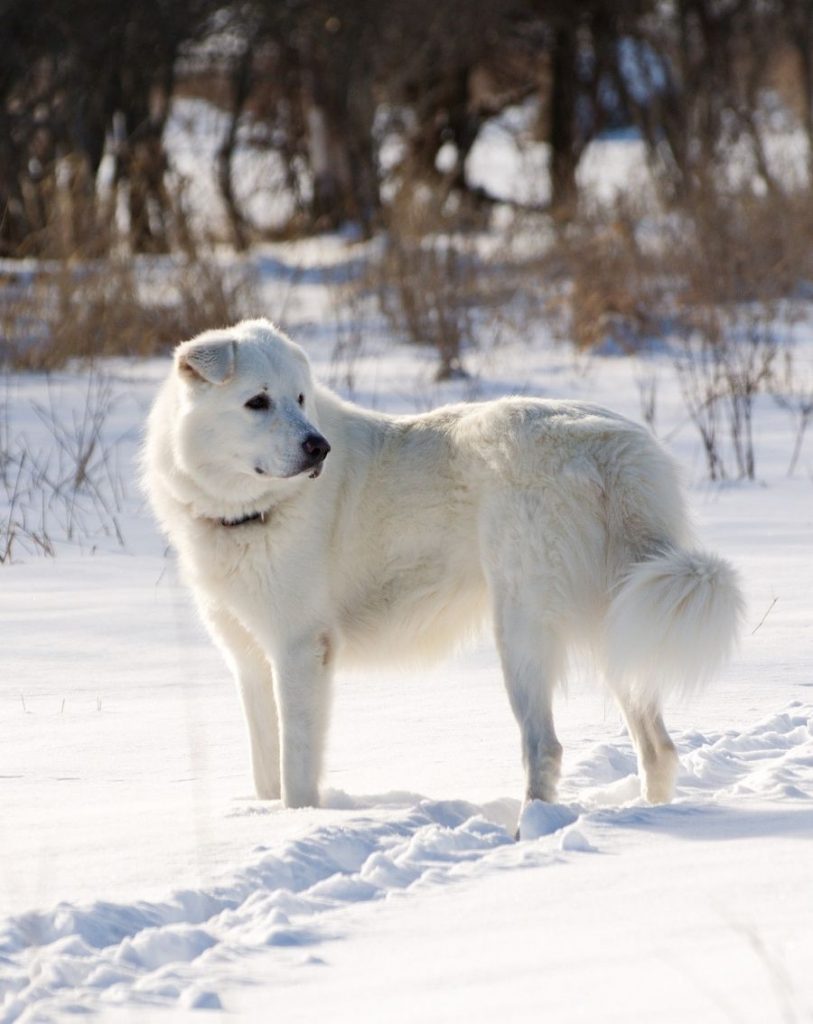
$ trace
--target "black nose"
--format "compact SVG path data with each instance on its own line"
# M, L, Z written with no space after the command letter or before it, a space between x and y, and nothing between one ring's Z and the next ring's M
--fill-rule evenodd
M308 457L312 465L317 465L322 462L330 451L330 446L326 439L320 435L315 433L307 436L302 443L302 447L305 453Z

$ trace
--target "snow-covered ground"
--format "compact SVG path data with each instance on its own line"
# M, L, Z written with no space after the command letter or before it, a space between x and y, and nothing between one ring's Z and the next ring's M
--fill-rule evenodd
M657 429L683 464L703 541L738 564L749 600L748 626L738 658L695 704L668 709L683 764L675 804L651 808L639 799L632 748L610 699L588 679L577 679L557 703L565 755L560 806L528 808L514 843L522 781L518 742L489 639L431 670L341 676L338 681L322 810L289 811L252 797L241 713L225 669L201 628L138 491L135 459L141 422L166 363L113 363L104 368L111 396L104 432L122 491L116 516L125 547L87 510L81 542L58 541L54 559L19 548L14 564L0 567L2 858L0 862L0 1021L59 1021L89 1009L109 1020L205 1019L403 1021L803 1021L813 1015L813 628L813 441L804 450L794 479L785 475L792 440L786 414L766 399L758 408L758 483L710 486L666 356L655 355L645 369L659 378ZM393 410L419 409L453 398L515 391L586 397L638 417L637 360L601 356L580 360L545 336L468 354L473 381L435 385L431 353L386 345L372 333L349 366L334 357L330 296L322 273L300 274L292 292L282 265L291 253L270 248L256 256L265 273L265 302L272 313L285 298L286 325L306 346L323 381L352 381L359 400ZM88 402L84 375L65 373L52 378L12 377L5 392L7 438L44 458L52 433L33 405L61 410L65 424ZM323 265L340 257L342 242L318 251ZM315 255L304 246L297 266Z

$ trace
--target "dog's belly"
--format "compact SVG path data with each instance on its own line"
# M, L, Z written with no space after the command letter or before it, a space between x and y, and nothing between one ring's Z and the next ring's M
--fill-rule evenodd
M487 610L486 585L478 564L450 563L447 555L419 559L408 565L389 564L378 575L359 582L339 605L340 659L347 662L423 661L437 658L456 646L482 624Z

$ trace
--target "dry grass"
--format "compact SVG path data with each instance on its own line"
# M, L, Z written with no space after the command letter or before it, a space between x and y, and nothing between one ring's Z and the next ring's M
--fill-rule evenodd
M394 332L402 334L412 343L435 347L439 358L437 380L445 380L461 374L464 345L473 340L472 309L476 296L472 283L472 270L457 243L447 236L415 240L392 238L388 241L383 258L378 266L379 282L378 292L382 310Z
M560 285L553 311L559 315L559 333L569 338L581 350L610 343L624 351L634 351L675 328L705 330L712 308L723 315L737 305L758 304L766 311L775 310L805 282L813 280L813 193L808 190L759 196L746 189L726 194L705 194L668 211L643 207L627 196L608 206L589 209L560 231L557 241L540 259L540 275L548 285Z
M512 267L509 257L484 258L479 242L484 221L467 207L451 207L429 189L402 189L389 209L383 248L372 262L364 287L374 293L380 310L394 336L410 343L435 348L439 361L435 379L441 381L466 375L465 352L481 342L484 324L495 327L518 284L519 267Z
M8 404L5 396L0 405L0 565L12 562L21 556L36 554L55 555L60 544L66 543L91 551L103 536L125 546L119 518L126 495L125 478L119 466L119 440L111 439L108 422L115 398L110 381L93 369L87 375L84 400L70 408L63 393L49 382L46 401L31 403L44 431L44 443L37 443L21 433L12 434L7 425Z
M628 206L619 202L613 208L588 212L561 231L556 242L541 259L540 276L547 286L557 286L550 308L558 334L567 338L580 350L588 350L610 342L624 351L635 351L658 330L662 310L660 282L651 272L650 264L636 235L637 215Z
M179 259L163 258L149 262L120 257L102 261L64 261L37 264L35 269L0 278L0 359L9 369L54 370L72 359L92 360L107 355L152 355L206 328L231 323L247 314L253 306L253 280L247 272L224 271L212 258L200 257Z
M810 192L756 194L745 191L725 194L707 194L670 211L634 208L628 200L616 202L611 208L596 209L561 231L559 241L542 260L543 272L551 282L559 281L559 333L569 336L580 350L610 343L625 352L645 349L653 342L669 344L687 412L700 436L710 478L756 478L754 415L757 396L777 391L775 378L799 311L792 297L813 278L813 204ZM655 420L654 393L647 394L645 384L641 393L643 417ZM803 387L797 439L806 427ZM783 392L790 395L794 388L785 381Z

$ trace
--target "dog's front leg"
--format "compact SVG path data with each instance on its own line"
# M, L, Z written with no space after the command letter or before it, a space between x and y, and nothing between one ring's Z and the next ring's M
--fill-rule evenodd
M202 610L213 637L221 648L231 667L241 695L249 735L252 767L256 794L260 799L280 799L280 758L278 718L273 688L271 665L269 659L245 627L225 608L208 604Z
M274 657L276 696L280 719L281 736L282 801L288 807L318 806L320 780L329 713L331 681L331 641L326 633L320 632L299 639L297 643L286 644Z

